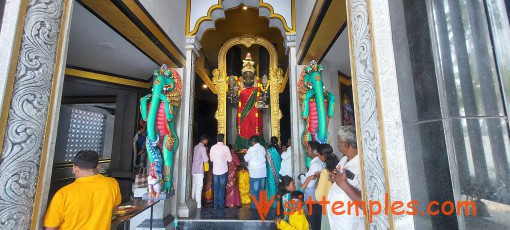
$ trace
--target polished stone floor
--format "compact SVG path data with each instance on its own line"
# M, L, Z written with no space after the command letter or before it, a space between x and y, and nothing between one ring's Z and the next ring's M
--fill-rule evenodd
M248 220L261 220L261 219L256 209L252 209L250 205L243 205L239 208L226 208L221 210L217 210L213 208L213 203L206 203L195 215L190 218L197 219L225 219ZM270 209L265 219L271 221L275 219L276 213L275 209Z
M227 208L220 210L214 209L212 203L206 203L198 210L196 214L188 218L183 218L179 219L179 229L253 229L276 229L274 221L276 213L275 209L270 209L264 221L262 221L256 209L252 209L250 205L244 205L239 208Z

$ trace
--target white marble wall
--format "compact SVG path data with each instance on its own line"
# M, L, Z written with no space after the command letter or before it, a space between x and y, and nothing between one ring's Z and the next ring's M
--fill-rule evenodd
M340 153L337 147L337 133L340 127L341 123L340 105L341 99L339 95L339 88L338 73L336 69L332 67L330 63L324 61L318 64L323 65L324 71L322 75L323 77L323 82L326 90L334 94L335 98L335 112L334 117L330 118L330 121L328 127L328 132L330 136L331 140L330 144L333 148L338 157Z
M201 17L206 16L207 16L208 10L210 7L218 3L218 1L216 0L190 0L191 2L191 7L189 25L189 31L193 30L196 23ZM187 1L183 1L181 2L185 2Z
M271 5L274 11L275 12L272 13L281 15L285 20L286 26L292 29L292 11L290 10L292 6L292 0L263 0L263 2Z
M373 0L369 3L373 5L369 9L369 15L371 15L373 24L371 30L373 49L375 83L379 101L378 105L379 109L381 136L382 134L381 143L384 148L382 149L386 164L384 165L387 176L386 180L387 186L386 191L389 195L392 201L400 201L409 202L411 198L409 177L407 167L406 149L404 143L404 130L402 119L396 68L395 53L393 47L392 28L390 18L390 12L388 0ZM396 229L407 229L414 228L413 216L407 215L393 215L389 221L393 221L393 227Z
M150 14L178 48L183 54L185 50L185 35L184 35L186 19L187 1L183 0L175 1L164 1L144 0L140 0L140 2L143 6Z
M295 0L296 20L296 43L298 48L299 48L304 32L308 23L308 21L313 10L316 0ZM300 73L299 71L298 74Z
M4 101L5 88L7 83L8 76L11 69L10 61L14 52L17 50L12 47L14 45L16 34L16 29L19 23L18 16L20 12L21 2L22 1L10 0L5 1L5 6L2 24L0 34L0 53L2 54L2 58L0 60L0 107L5 108L3 105Z

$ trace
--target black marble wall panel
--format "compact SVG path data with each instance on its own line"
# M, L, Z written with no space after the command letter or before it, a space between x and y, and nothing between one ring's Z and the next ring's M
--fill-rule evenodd
M418 209L425 211L429 202L434 200L439 202L450 201L454 200L443 121L438 83L433 55L431 35L428 25L428 19L425 2L407 1L392 1L390 4L395 56L403 122L408 168L412 199L419 201ZM415 229L446 229L457 228L457 222L456 217L443 215L431 216L426 214L414 216Z
M405 28L407 39L407 43L410 62L405 64L410 66L410 75L404 75L399 77L412 79L412 86L414 90L414 95L406 95L415 100L416 111L412 111L402 110L403 122L415 122L438 119L442 118L437 84L435 77L435 72L431 43L430 32L427 25L427 16L425 1L403 1Z
M127 172L131 173L132 169L132 165L133 151L132 147L133 143L132 141L136 131L137 118L139 114L137 92L128 92L123 94L119 94L117 98L115 116L115 120L112 152L111 161L111 168L113 172ZM113 175L119 175L118 173Z
M484 1L453 0L437 1L402 1L390 1L392 27L399 91L404 127L404 133L412 198L420 201L419 207L423 209L422 201L454 201L454 192L457 199L473 199L479 202L485 198L488 203L481 206L487 215L481 215L485 222L470 217L444 216L416 216L414 219L416 228L431 229L447 229L487 225L488 221L498 226L506 220L494 218L501 214L491 204L510 205L510 153L507 114L504 113L503 100L489 33Z
M2 27L3 17L4 13L5 5L6 2L4 1L0 1L0 31Z
M406 149L408 154L422 159L418 161L408 162L409 167L411 172L413 181L425 181L425 185L416 185L414 193L427 193L426 200L421 200L415 194L412 199L418 199L420 206L420 211L426 211L426 206L431 201L436 201L441 204L446 201L454 201L448 156L445 140L443 122L442 120L404 125L404 136L418 135L419 141L410 142L406 140ZM435 229L453 229L457 228L457 221L455 216L442 215L430 216L425 213L431 221L430 225ZM423 167L424 172L416 171ZM424 226L416 226L418 229ZM416 165L420 163L424 165Z

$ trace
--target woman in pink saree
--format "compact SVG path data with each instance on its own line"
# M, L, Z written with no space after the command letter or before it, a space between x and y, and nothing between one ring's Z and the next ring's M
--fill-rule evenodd
M202 202L210 203L213 202L213 180L212 167L212 162L209 162L209 170L205 172L204 173L204 180L202 192ZM209 149L210 148L206 147L207 151L207 154L210 160L210 154Z
M237 166L240 165L240 162L232 147L232 145L228 144L229 148L231 152L232 157L232 161L228 163L228 175L226 189L226 194L225 205L230 208L233 207L239 207L240 205L240 197L237 179Z

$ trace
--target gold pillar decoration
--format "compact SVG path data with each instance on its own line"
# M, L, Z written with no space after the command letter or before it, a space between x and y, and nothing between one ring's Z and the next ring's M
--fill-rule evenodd
M279 94L284 85L282 85L283 81L283 70L280 68L271 68L269 72L270 78L270 104L271 116L270 118L271 122L271 126L272 136L276 136L281 143L280 136L280 120L283 116L281 110L279 106Z
M218 98L218 105L217 110L215 113L215 118L218 122L218 133L226 134L226 107L227 109L226 99L228 88L228 80L227 75L225 69L220 68L213 70L213 78L212 80L217 92Z
M270 56L269 76L270 78L270 106L271 128L271 136L276 136L280 140L280 121L282 114L279 105L279 94L281 90L283 79L283 70L278 68L278 55L276 49L271 42L261 37L250 35L243 35L245 36L235 37L230 39L224 43L219 52L218 57L218 69L213 70L213 82L216 87L218 98L218 108L215 114L215 117L218 122L218 133L226 134L226 110L227 106L226 103L228 87L228 79L226 69L226 54L230 48L236 45L243 45L248 48L255 44L264 47L268 52Z

